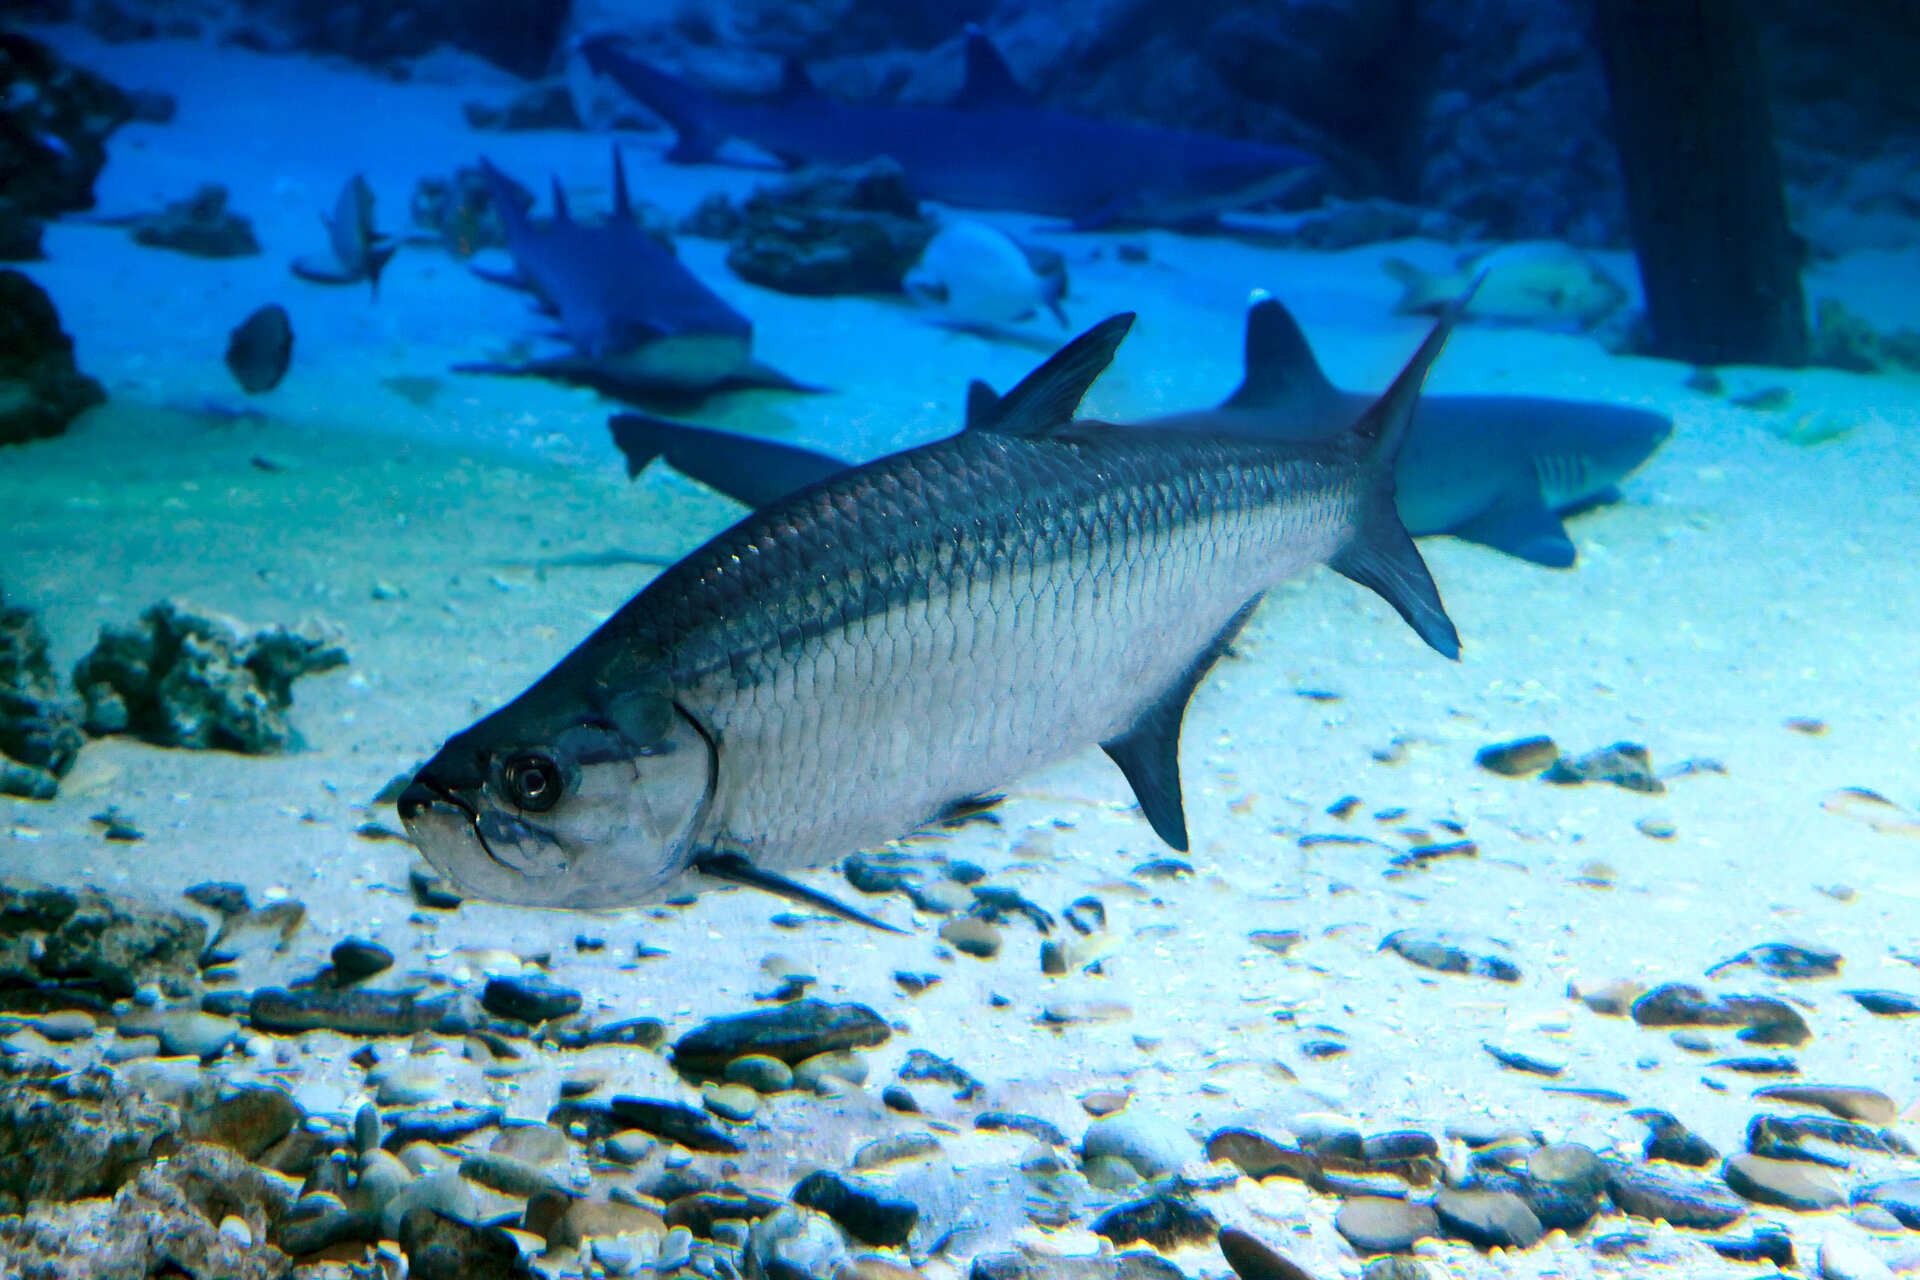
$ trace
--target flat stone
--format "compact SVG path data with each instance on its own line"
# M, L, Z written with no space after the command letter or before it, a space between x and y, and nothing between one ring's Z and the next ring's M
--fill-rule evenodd
M595 1198L576 1199L558 1219L547 1239L555 1247L576 1248L586 1239L637 1236L658 1240L666 1235L666 1227L659 1213L645 1207L618 1201Z
M1396 953L1411 963L1437 972L1487 978L1506 983L1519 982L1522 975L1519 966L1502 954L1507 948L1498 940L1439 929L1408 929L1389 934L1379 949Z
M539 1167L564 1161L569 1151L569 1144L565 1134L546 1124L514 1124L503 1128L495 1137L488 1148L492 1153L517 1159Z
M227 1148L249 1160L258 1161L267 1151L291 1133L301 1117L298 1108L286 1091L270 1086L249 1086L226 1091L208 1101L184 1103L181 1107L182 1136L189 1140L207 1142Z
M512 977L494 977L487 982L481 997L482 1007L497 1016L533 1024L569 1016L579 1011L582 1005L581 994L538 973Z
M1480 1191L1445 1188L1434 1197L1433 1207L1440 1223L1451 1234L1481 1248L1529 1248L1540 1240L1544 1233L1538 1218L1518 1195L1507 1191Z
M1798 1161L1782 1160L1742 1153L1728 1159L1723 1169L1724 1180L1733 1191L1751 1201L1797 1212L1816 1212L1836 1207L1846 1202L1846 1195L1829 1176L1817 1167Z
M757 1108L759 1095L753 1090L743 1085L709 1084L702 1087L702 1101L706 1109L722 1119L738 1123L744 1123L752 1118Z
M751 1054L734 1060L725 1066L722 1075L725 1082L743 1085L762 1094L772 1094L787 1091L794 1086L794 1073L789 1065L777 1058L762 1054Z
M1554 765L1560 758L1559 748L1549 736L1533 736L1490 745L1480 749L1475 755L1475 763L1484 769L1504 777L1521 777L1536 776Z
M1746 1216L1746 1203L1719 1184L1687 1178L1651 1167L1610 1160L1607 1164L1607 1192L1615 1205L1630 1216L1655 1221L1665 1221L1675 1227L1698 1230L1719 1230Z
M393 953L379 944L363 939L349 938L335 945L331 950L330 957L335 972L349 981L358 981L378 974L392 967L394 963Z
M1649 1161L1662 1160L1690 1167L1703 1168L1717 1164L1721 1155L1713 1145L1689 1130L1669 1113L1650 1109L1631 1113L1648 1125L1649 1134L1644 1147L1644 1156Z
M1885 1017L1902 1017L1920 1014L1920 998L1903 992L1884 990L1850 990L1845 993L1864 1009L1875 1015Z
M1903 1226L1911 1230L1920 1231L1920 1176L1879 1182L1855 1192L1855 1204L1871 1204L1881 1207Z
M161 1017L157 1026L163 1050L172 1055L209 1059L216 1057L239 1036L242 1028L232 1019L196 1011L178 1009L169 1011Z
M735 1058L762 1053L792 1065L822 1053L874 1046L886 1042L892 1031L872 1009L860 1004L830 1004L816 999L803 999L771 1009L711 1020L693 1029L674 1043L670 1058L676 1069L691 1076L717 1077Z
M1203 1158L1203 1149L1182 1126L1147 1112L1129 1110L1092 1121L1082 1141L1082 1157L1089 1160L1105 1157L1121 1159L1130 1165L1146 1180L1172 1173Z
M1336 1230L1361 1254L1402 1252L1412 1249L1416 1242L1440 1235L1440 1221L1431 1206L1405 1200L1380 1197L1356 1197L1342 1202L1335 1219Z
M1171 1252L1184 1246L1213 1240L1219 1231L1218 1223L1209 1212L1187 1199L1173 1196L1159 1196L1120 1204L1100 1215L1092 1225L1092 1231L1119 1246L1141 1242L1164 1252Z
M455 1214L435 1204L423 1204L404 1216L387 1238L396 1240L412 1263L410 1274L421 1280L517 1280L527 1274L520 1249L513 1237L499 1227L471 1225L468 1215Z
M1889 1265L1862 1244L1837 1236L1830 1236L1820 1244L1817 1259L1818 1274L1824 1280L1895 1280L1895 1273Z
M383 1066L370 1075L370 1081L375 1084L374 1102L380 1106L412 1106L437 1102L448 1093L449 1085L449 1063L438 1054L425 1057L404 1059Z
M1893 1099L1878 1090L1857 1086L1821 1084L1790 1084L1765 1087L1752 1095L1757 1098L1822 1109L1840 1118L1881 1125L1893 1124L1899 1119L1899 1108Z
M712 1119L702 1111L665 1100L633 1097L614 1097L609 1108L614 1118L628 1127L637 1128L693 1150L729 1154L741 1152L743 1148L735 1139L716 1127Z
M1236 1227L1229 1226L1220 1231L1217 1244L1239 1280L1315 1280L1312 1274L1251 1234Z
M818 1170L797 1184L789 1197L793 1203L826 1214L850 1235L864 1243L882 1247L906 1247L919 1216L919 1208L910 1201L891 1195L866 1179L845 1177L830 1170Z
M380 1211L382 1234L387 1239L399 1239L402 1224L410 1211L425 1208L469 1223L479 1216L477 1204L470 1185L456 1172L445 1172L415 1179L399 1189Z
M948 920L940 926L939 936L957 951L983 959L990 959L998 953L1002 945L1001 932L985 921L969 916L960 916Z
M406 1036L433 1029L454 1006L453 995L423 1001L411 992L313 988L295 992L277 988L264 988L253 993L249 1007L249 1020L257 1030L276 1033L295 1033L325 1029L356 1036Z
M534 1165L514 1158L489 1152L466 1156L458 1165L458 1173L463 1178L504 1195L524 1199L559 1186L554 1179Z

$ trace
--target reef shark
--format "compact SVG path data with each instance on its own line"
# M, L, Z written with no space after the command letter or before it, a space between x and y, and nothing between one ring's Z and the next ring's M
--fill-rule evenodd
M1561 516L1617 498L1615 486L1645 461L1672 432L1670 418L1637 408L1537 397L1489 395L1432 395L1421 399L1396 465L1396 501L1402 523L1414 536L1453 535L1550 568L1572 567L1577 555ZM1141 428L1302 441L1336 432L1372 402L1367 394L1340 390L1326 377L1294 317L1273 297L1258 296L1247 314L1243 384L1217 408L1165 416L1137 424ZM609 425L633 476L657 456L676 469L742 502L759 507L847 468L847 462L811 450L640 415L617 415ZM998 396L978 380L968 390L967 428L989 426L1000 411Z
M614 396L639 399L692 398L715 391L749 387L811 390L751 358L752 323L693 275L672 250L642 227L632 208L621 153L613 149L614 192L611 216L600 224L575 221L557 179L553 186L553 216L543 223L532 220L525 190L483 157L481 166L515 266L511 276L481 275L530 291L557 323L558 335L570 349L563 354L516 364L483 362L456 366L457 371L552 377L591 386Z
M1321 165L1317 158L1295 148L1125 122L1096 120L1044 108L1018 83L987 35L970 27L965 42L966 78L959 96L949 106L838 102L818 92L797 60L788 61L781 90L769 99L743 100L720 97L626 54L613 36L588 36L579 47L586 63L669 123L678 137L667 158L679 162L709 161L724 140L736 136L789 163L846 166L884 155L900 164L917 196L957 206L1017 210L1065 218L1082 230L1118 224L1177 226L1203 225L1225 210L1249 207L1285 194Z
M1453 322L1443 317L1389 389L1341 429L1308 441L1154 430L1077 419L1077 406L1133 323L1123 314L1090 329L1021 382L975 429L843 471L752 513L665 571L521 696L450 739L397 798L398 813L426 860L469 894L502 901L559 908L616 908L722 881L774 890L855 919L871 919L783 876L914 831L1043 764L1097 742L1120 769L1154 833L1176 849L1189 844L1177 752L1187 701L1272 587L1323 564L1378 593L1441 656L1458 657L1459 637L1393 503L1394 465L1423 381Z

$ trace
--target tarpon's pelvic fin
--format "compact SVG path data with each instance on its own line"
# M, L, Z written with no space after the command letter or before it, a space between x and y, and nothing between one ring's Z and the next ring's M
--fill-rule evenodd
M820 911L833 917L899 935L907 932L847 905L829 895L755 866L748 858L736 852L713 852L695 858L692 869L712 879L758 890Z
M1127 779L1150 826L1167 845L1184 853L1189 847L1178 760L1180 734L1185 711L1194 691L1247 623L1262 597L1256 596L1241 607L1178 679L1150 706L1124 735L1100 745Z

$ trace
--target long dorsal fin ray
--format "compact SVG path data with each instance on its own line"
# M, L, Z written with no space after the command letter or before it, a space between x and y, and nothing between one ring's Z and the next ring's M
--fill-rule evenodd
M1248 622L1261 597L1256 596L1241 607L1200 654L1123 736L1100 744L1127 779L1148 823L1166 844L1181 852L1188 848L1178 757L1180 734L1185 711L1194 691Z
M1134 324L1135 314L1128 312L1110 317L1063 347L998 401L992 422L976 428L1006 435L1037 438L1057 432L1072 422L1078 407L1093 382L1110 366L1119 345ZM970 391L969 402L971 409L974 397Z
M1244 371L1242 385L1223 403L1227 408L1265 408L1304 394L1318 399L1338 394L1324 373L1296 319L1278 299L1263 293L1257 294L1247 313L1244 343Z
M903 934L907 932L847 905L829 895L760 868L738 852L714 852L695 859L692 865L694 870L713 879L758 890L812 908L839 919L895 934Z
M1034 97L1015 77L997 47L978 25L968 25L965 37L965 76L962 89L952 105L975 109L1030 104Z

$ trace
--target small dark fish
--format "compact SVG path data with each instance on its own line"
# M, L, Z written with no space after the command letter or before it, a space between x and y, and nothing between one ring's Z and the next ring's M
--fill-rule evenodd
M225 358L226 364L239 386L248 394L259 394L271 390L279 384L290 366L294 337L289 315L279 304L269 304L258 309L231 332Z

